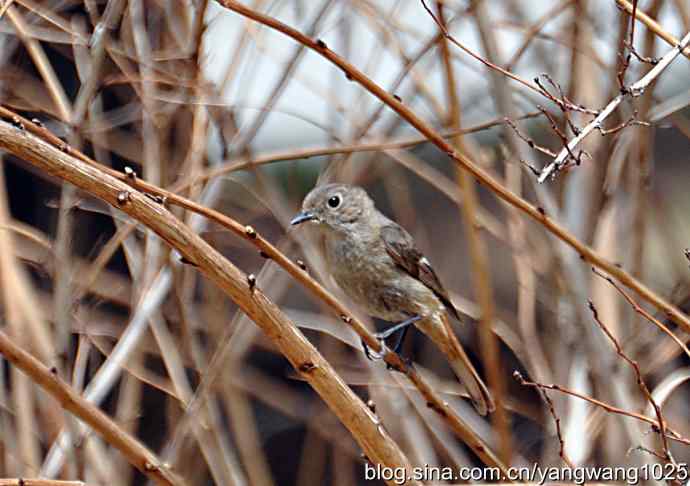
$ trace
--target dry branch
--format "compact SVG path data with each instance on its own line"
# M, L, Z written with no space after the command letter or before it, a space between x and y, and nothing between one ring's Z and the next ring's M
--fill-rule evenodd
M654 431L660 431L659 422L655 419L639 413L629 411L615 406L584 394L578 392L557 384L546 384L527 380L518 372L513 374L514 377L521 385L534 388L541 390L551 390L572 396L585 401L604 410L609 413L616 414L632 418L650 425ZM667 438L686 445L690 445L690 439L684 437L667 426L665 428Z
M618 355L632 367L639 387L645 397L653 407L656 415L663 448L663 458L667 461L671 461L671 456L669 450L665 421L662 414L660 406L653 397L651 392L647 386L644 380L638 363L627 355L623 350L619 342L600 318L597 310L592 301L589 301L589 307L595 321L614 346Z
M500 350L497 338L492 330L495 313L494 293L486 243L477 226L477 215L479 206L476 184L467 171L458 168L456 177L463 194L460 210L469 245L469 249L475 292L478 297L481 313L480 338L482 354L487 369L488 383L498 405L496 411L492 416L492 422L500 439L500 449L501 459L507 464L511 463L513 450L509 416L504 406L506 390L505 380L501 368ZM449 108L448 115L449 128L453 130L461 129L461 111L454 67L451 60L448 42L444 41L441 45L441 50ZM447 28L443 3L437 1L438 23L441 31L445 32ZM463 137L459 136L451 139L451 143L460 151L467 152L468 148Z
M624 9L628 14L632 15L634 10L636 19L645 24L654 34L658 36L668 44L672 46L678 45L681 42L674 36L661 27L662 26L640 9L639 4L635 10L634 6L627 0L616 0L617 5ZM690 48L684 48L683 53L690 60Z
M158 484L171 486L185 484L172 474L157 458L154 454L133 437L125 432L113 421L99 409L88 402L71 387L60 379L57 375L30 354L15 344L4 332L0 331L0 351L8 361L21 370L59 402L63 408L69 411L91 426L97 431L111 444L122 452L131 464ZM0 145L4 145L6 124L0 122Z
M123 211L155 232L229 295L252 320L256 322L301 375L308 381L350 431L371 461L393 468L399 467L410 468L408 460L378 420L335 372L331 366L302 334L258 288L251 288L244 274L162 206L145 195L99 169L81 161L23 130L0 121L0 147L56 177L69 182ZM12 343L3 338L3 352L9 352L8 358L27 372L34 380L59 399L64 406L100 432L109 431L113 435L104 436L121 450L136 467L165 484L174 484L162 477L162 469L154 457L144 449L136 454L131 442L123 442L122 437L128 437L100 411L87 403L68 387L52 378L48 370L26 353L18 354ZM146 463L155 465L152 471L147 470Z
M625 99L641 96L649 85L663 72L690 43L690 32L688 32L681 41L665 54L657 65L640 79L629 87L624 89L601 110L598 115L581 130L574 138L569 141L552 162L544 168L538 178L538 182L542 183L550 177L554 177L557 172L564 167L568 160L573 158L573 151L593 130L603 130L603 123Z

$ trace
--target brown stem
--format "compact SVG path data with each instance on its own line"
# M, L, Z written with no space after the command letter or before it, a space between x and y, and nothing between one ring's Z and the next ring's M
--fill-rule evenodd
M13 342L4 332L0 330L0 353L11 363L27 375L61 404L63 408L74 414L101 434L105 440L123 453L130 463L152 480L161 485L180 485L185 484L168 471L158 458L135 438L127 433L98 408L88 402L78 393L38 360Z

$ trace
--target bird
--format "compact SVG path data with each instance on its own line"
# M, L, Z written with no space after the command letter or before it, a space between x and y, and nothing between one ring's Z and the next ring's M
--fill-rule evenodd
M460 321L459 314L429 261L417 247L412 236L402 227L379 211L366 191L359 186L337 183L317 185L303 200L301 211L291 221L292 226L307 223L316 228L323 241L322 249L328 271L347 296L371 316L396 324L377 336L384 340L396 332L402 331L397 349L411 323L426 335L446 357L455 375L468 391L472 403L479 414L486 415L496 409L493 398L454 333L449 321L448 313Z

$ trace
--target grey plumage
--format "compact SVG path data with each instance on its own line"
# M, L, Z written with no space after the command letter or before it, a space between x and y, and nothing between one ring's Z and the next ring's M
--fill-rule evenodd
M329 184L314 188L304 200L301 214L293 220L293 224L309 221L315 224L324 238L325 260L334 279L348 296L372 316L392 322L400 322L416 315L424 317L415 323L440 349L447 357L456 375L466 387L478 412L484 415L495 408L490 394L455 336L447 319L446 310L459 319L458 313L429 262L416 247L413 239L407 231L378 211L370 197L362 188L341 184Z

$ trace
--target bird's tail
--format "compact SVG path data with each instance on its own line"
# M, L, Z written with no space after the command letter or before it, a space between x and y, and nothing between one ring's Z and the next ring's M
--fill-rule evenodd
M465 386L478 413L482 415L487 415L495 410L495 405L489 390L480 377L453 331L445 313L438 313L433 317L420 321L417 325L441 350L445 354L454 373L461 383Z

